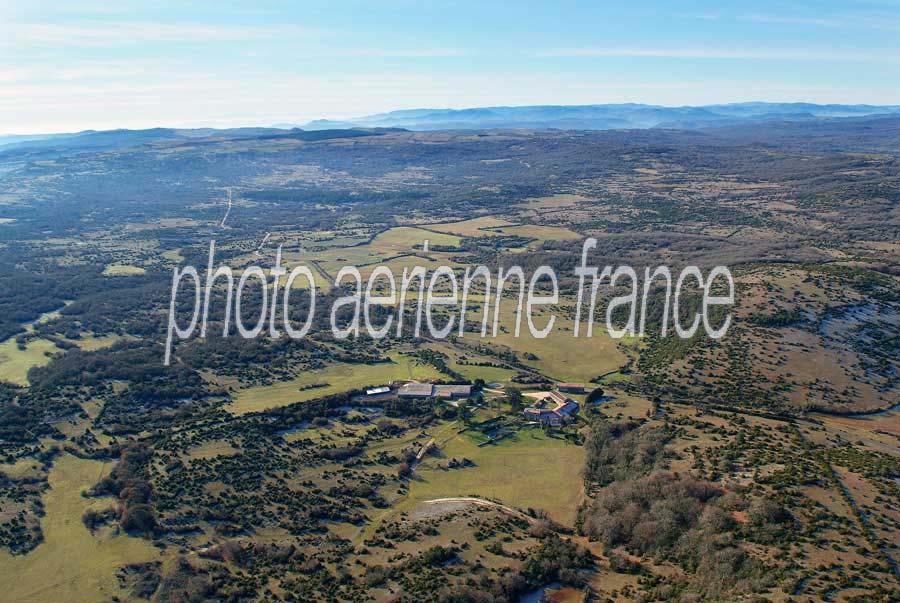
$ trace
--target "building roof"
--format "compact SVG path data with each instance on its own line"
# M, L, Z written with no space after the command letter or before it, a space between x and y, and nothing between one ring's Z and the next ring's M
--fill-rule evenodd
M555 389L554 391L549 392L548 397L554 402L558 405L565 404L569 399L565 395Z
M398 393L400 396L413 397L429 397L433 395L434 385L429 383L409 383L400 387Z
M437 397L462 397L469 396L471 392L471 385L436 385L434 388L434 395Z
M558 391L555 390L548 393L531 406L525 409L525 415L531 417L547 417L551 419L567 417L576 413L579 408L579 404ZM550 400L556 405L552 408L544 408L545 400Z
M579 405L575 402L570 400L563 405L553 410L555 413L561 415L569 415L577 412Z
M383 386L366 390L366 395L374 395L386 393L391 391L391 387Z
M565 382L557 384L557 388L562 390L566 389L570 389L581 390L585 389L584 385L580 383L572 383Z

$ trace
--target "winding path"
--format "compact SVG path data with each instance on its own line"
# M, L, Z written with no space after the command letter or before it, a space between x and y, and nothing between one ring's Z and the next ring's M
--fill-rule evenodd
M491 500L475 497L449 497L423 501L419 504L428 505L434 505L446 503L453 504L468 504L483 507L496 509L533 524L539 521L538 519L528 515L512 507Z

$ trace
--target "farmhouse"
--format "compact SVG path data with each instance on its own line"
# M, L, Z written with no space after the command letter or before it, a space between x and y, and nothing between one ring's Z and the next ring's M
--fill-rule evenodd
M524 415L527 420L557 426L569 424L575 420L575 416L580 405L557 390L549 392L543 392L537 402L524 410Z

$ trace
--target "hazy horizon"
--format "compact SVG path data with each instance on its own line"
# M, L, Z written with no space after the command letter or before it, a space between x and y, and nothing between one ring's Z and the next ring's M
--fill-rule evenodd
M720 104L761 98L775 102L899 105L900 7L886 3L824 3L814 8L765 2L725 7L709 1L678 9L656 2L611 6L577 4L489 6L474 2L422 7L397 0L380 4L307 2L295 7L264 0L250 8L222 7L210 2L186 6L126 2L114 7L88 1L77 6L15 1L0 6L3 57L0 62L0 133L11 134L158 127L223 127L302 123L321 118L340 119L406 108L597 104L637 102L668 106Z
M301 128L314 121L344 121L351 122L356 119L407 111L461 111L477 109L511 109L546 106L551 107L570 107L634 105L672 109L710 107L727 105L758 104L798 104L860 106L892 108L900 106L900 104L854 103L817 103L803 99L790 101L750 100L725 103L714 103L671 105L641 101L624 101L620 103L540 103L524 105L497 104L480 106L430 107L413 106L388 109L384 111L343 115L322 115L304 119L293 119L222 122L212 121L188 121L169 123L150 123L137 127L118 125L101 128L88 127L68 130L44 130L0 131L0 137L23 136L40 136L54 134L75 134L96 131L167 129L221 129L244 128Z

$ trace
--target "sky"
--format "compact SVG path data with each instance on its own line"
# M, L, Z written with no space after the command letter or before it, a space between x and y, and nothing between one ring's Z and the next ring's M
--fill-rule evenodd
M80 131L87 129L166 127L222 127L301 123L318 118L344 118L399 109L636 102L673 106L752 101L900 104L900 0L705 2L586 1L582 2L381 0L373 2L340 1L173 2L0 0L0 134Z

